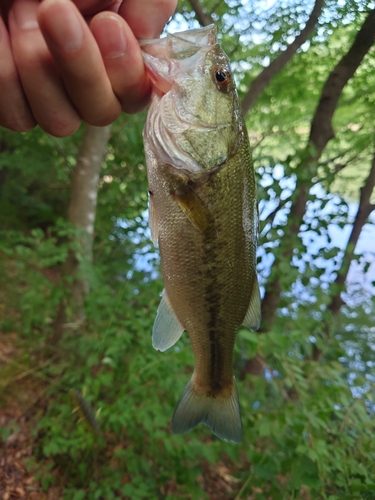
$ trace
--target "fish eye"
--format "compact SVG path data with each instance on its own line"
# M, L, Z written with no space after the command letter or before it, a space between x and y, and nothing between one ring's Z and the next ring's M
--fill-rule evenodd
M213 76L214 76L214 80L216 84L219 89L226 89L229 85L231 81L231 76L229 72L224 68L218 67L220 68L215 68Z
M226 79L226 75L223 70L218 70L215 75L217 81L220 83L224 82Z

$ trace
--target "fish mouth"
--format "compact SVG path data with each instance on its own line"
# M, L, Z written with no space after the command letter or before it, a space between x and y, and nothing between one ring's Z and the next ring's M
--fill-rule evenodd
M203 143L212 144L218 134L226 135L225 130L232 128L232 116L227 120L221 119L219 123L202 113L197 113L194 107L189 106L190 101L186 96L186 82L199 80L207 76L207 57L213 57L222 52L217 42L215 24L204 28L177 33L160 39L140 40L145 66L154 86L153 91L154 97L150 107L144 132L144 136L153 152L165 165L169 165L195 182L200 181L220 169L227 160L230 151L223 140L223 147L213 148L208 157ZM199 145L197 150L194 145L194 140Z
M184 53L199 50L205 47L209 47L217 43L217 30L215 25L212 24L206 27L184 31L172 34L168 34L166 37L154 39L140 39L139 44L142 50L143 51L151 55L158 56L162 54L169 58L181 59Z
M139 41L143 56L146 69L160 97L170 91L175 81L176 75L182 71L185 72L199 64L199 60L204 57L208 50L217 43L217 32L215 24L207 27L185 31L174 34L169 34L165 37L160 39L143 39Z

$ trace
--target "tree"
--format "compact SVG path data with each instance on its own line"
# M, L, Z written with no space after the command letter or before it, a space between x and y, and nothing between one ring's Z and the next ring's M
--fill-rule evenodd
M73 225L75 232L72 242L74 247L70 249L62 271L62 279L67 277L71 280L69 304L71 311L70 323L75 324L75 328L79 327L85 319L84 301L89 291L89 285L87 275L87 265L93 262L93 243L94 225L96 216L97 196L100 172L106 149L110 131L110 127L97 127L86 125L82 140L77 156L76 164L72 176L70 201L68 208L68 219ZM60 303L54 326L54 332L51 344L57 344L63 335L63 330L67 319L65 298Z

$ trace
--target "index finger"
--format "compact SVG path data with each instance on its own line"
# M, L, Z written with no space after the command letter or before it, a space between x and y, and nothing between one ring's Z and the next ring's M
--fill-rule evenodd
M119 9L118 14L125 19L137 39L148 38L155 38L159 37L163 30L165 25L176 9L177 4L177 0L123 0Z
M90 16L94 15L99 12L106 10L112 10L112 6L117 3L120 3L113 0L73 0L75 4L83 16Z
M151 94L151 82L145 70L141 51L137 39L142 38L158 37L172 13L176 5L176 0L164 0L160 1L150 0L124 0L120 7L118 15L111 13L101 13L94 17L90 25L102 55L104 64L114 92L121 103L123 111L130 113L138 112L146 106ZM127 47L123 50L118 49L118 42L123 37Z

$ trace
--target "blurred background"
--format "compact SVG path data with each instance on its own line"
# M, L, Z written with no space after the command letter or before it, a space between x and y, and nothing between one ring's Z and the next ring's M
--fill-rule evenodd
M237 340L234 360L244 427L242 446L221 442L202 424L186 435L172 436L169 425L175 407L195 363L187 334L165 353L155 352L151 344L151 332L163 284L159 269L159 254L150 241L147 214L147 181L141 133L146 115L123 116L109 128L84 127L71 138L57 140L38 129L21 135L0 128L0 495L4 499L231 499L264 500L303 499L375 499L375 425L374 421L375 347L375 49L375 2L361 1L181 0L166 33L216 23L221 44L231 59L248 128L257 178L261 224L258 259L258 270L262 291L262 326L257 334L241 328ZM78 391L84 399L71 397L70 390Z

